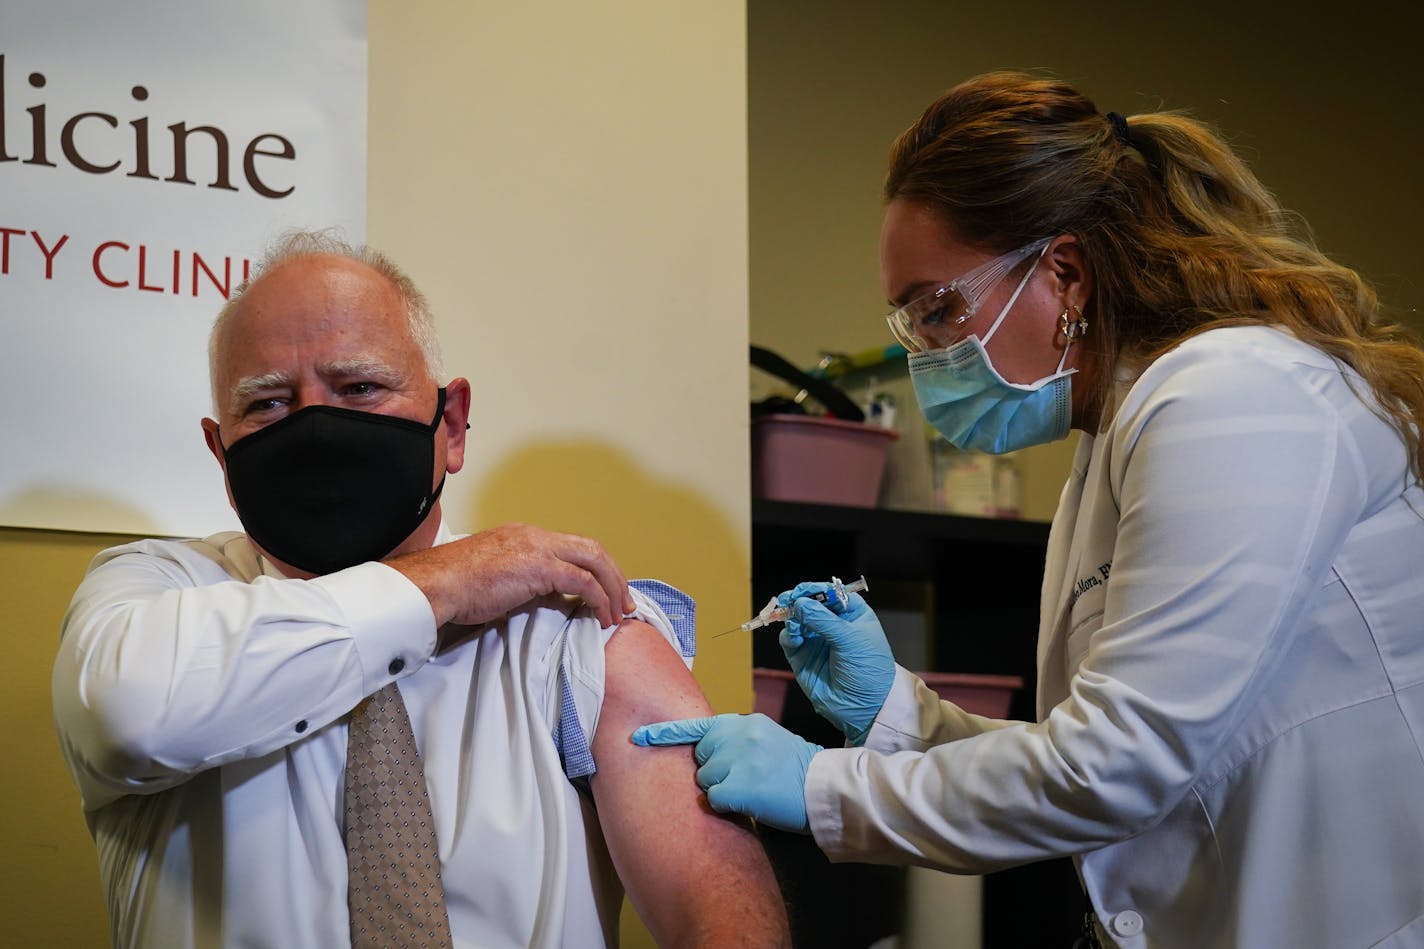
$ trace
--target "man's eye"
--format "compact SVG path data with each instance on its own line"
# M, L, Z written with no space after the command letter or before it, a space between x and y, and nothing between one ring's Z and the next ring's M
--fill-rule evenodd
M359 382L351 383L344 387L345 395L362 396L375 394L382 388L380 384L372 381L363 381Z
M248 404L244 414L260 414L272 411L276 409L282 404L282 400L274 397L255 400Z

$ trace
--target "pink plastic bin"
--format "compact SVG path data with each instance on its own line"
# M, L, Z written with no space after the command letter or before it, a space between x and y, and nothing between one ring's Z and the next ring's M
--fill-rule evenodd
M899 434L894 430L838 419L790 414L772 414L752 419L753 496L766 499L872 507L876 505L889 445Z

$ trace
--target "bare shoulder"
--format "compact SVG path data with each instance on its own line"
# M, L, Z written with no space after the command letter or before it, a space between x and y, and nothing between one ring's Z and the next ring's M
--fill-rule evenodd
M710 708L700 688L678 652L656 628L640 620L625 620L605 645L605 697L600 729L609 716L628 716L630 721L638 719L632 726L660 720L663 715L705 715L710 713Z
M713 813L697 784L692 747L643 748L632 744L629 736L636 727L657 721L710 715L710 705L676 649L653 627L641 621L625 621L605 645L605 697L592 748L597 767L591 784L605 841L632 903L660 945L790 945L785 912L775 878L758 840L745 820Z
M638 797L654 793L665 802L674 801L684 805L694 804L701 793L694 780L695 764L689 747L643 748L630 743L631 731L642 725L675 718L699 717L711 714L710 704L678 653L657 629L642 621L630 620L623 622L605 646L605 688L602 709L591 747L598 770L593 779L594 794L609 797L626 791ZM639 788L611 789L629 774L636 774Z

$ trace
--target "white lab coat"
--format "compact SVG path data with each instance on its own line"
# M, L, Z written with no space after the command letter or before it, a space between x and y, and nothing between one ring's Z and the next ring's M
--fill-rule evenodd
M1159 359L1127 390L1107 431L1083 438L1052 529L1043 588L1037 724L999 722L965 714L901 670L864 749L833 749L812 759L805 796L814 838L831 859L909 863L975 874L1043 858L1074 854L1106 944L1128 947L1283 949L1424 946L1424 492L1408 479L1402 440L1354 395L1366 387L1324 355L1276 329L1245 327L1206 332Z

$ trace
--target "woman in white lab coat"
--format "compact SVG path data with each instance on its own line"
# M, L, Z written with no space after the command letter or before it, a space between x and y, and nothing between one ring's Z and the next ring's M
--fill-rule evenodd
M1424 413L1424 354L1404 331L1381 320L1371 289L1296 233L1270 194L1214 132L1181 114L1106 115L1066 83L1005 72L965 81L932 104L892 147L880 256L892 330L910 350L910 373L927 420L957 446L999 453L1083 432L1050 536L1041 612L1037 723L987 720L944 702L892 659L876 617L859 596L824 605L804 595L825 587L807 583L782 596L794 609L781 643L812 705L847 735L847 748L820 749L759 715L654 724L633 734L637 744L694 743L711 806L812 835L831 859L913 864L973 874L1073 854L1104 944L1126 947L1424 947ZM975 594L975 563L965 561L962 585L936 596L946 611Z

